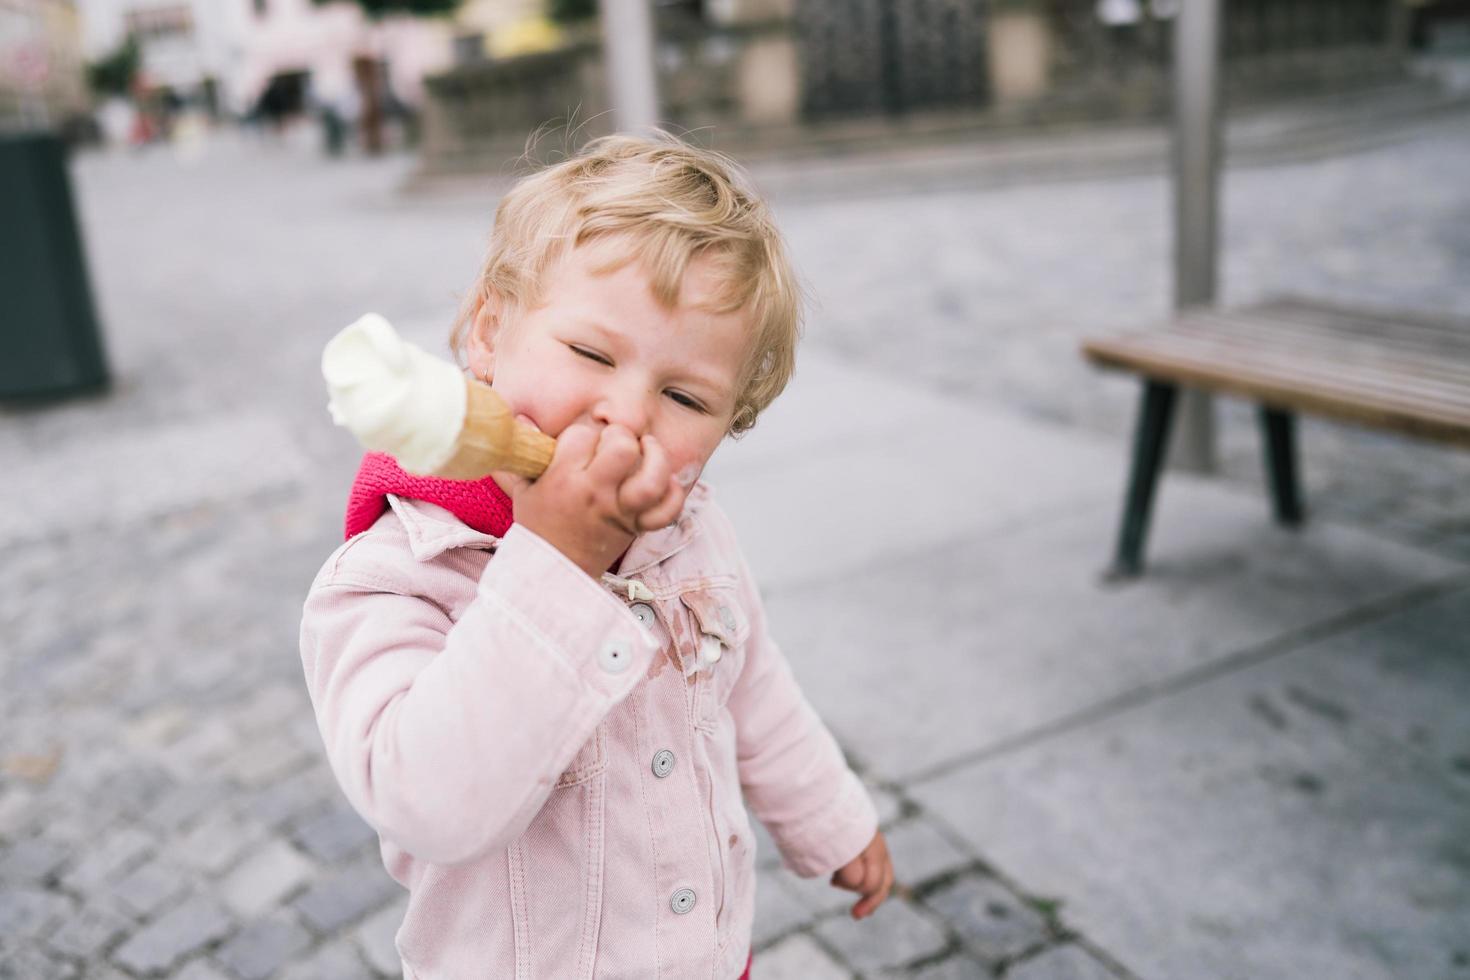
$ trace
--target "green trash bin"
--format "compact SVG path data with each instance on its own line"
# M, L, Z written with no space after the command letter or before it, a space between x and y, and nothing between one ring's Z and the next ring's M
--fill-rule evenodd
M50 133L0 135L0 297L0 401L29 401L103 389L109 380L75 215L63 142Z

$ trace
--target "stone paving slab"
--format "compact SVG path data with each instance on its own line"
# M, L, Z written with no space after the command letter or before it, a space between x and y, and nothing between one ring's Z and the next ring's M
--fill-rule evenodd
M779 882L788 873L767 869L758 869L756 875L756 903L752 937L752 948L759 953L777 940L812 923L814 919L814 910Z
M779 943L761 957L760 973L764 980L851 980L852 973L838 965L816 942L806 935L796 935Z
M235 927L228 913L206 896L192 896L132 935L113 954L114 961L126 969L139 974L161 973L178 964L185 956L227 936Z
M957 953L942 960L924 965L915 969L902 971L902 975L917 980L971 980L989 975L989 970L985 965L963 953Z
M944 953L949 944L947 933L940 920L901 897L886 902L870 917L859 922L847 916L832 917L817 926L814 933L823 943L863 974L899 969Z
M1019 963L1007 973L1007 980L1113 980L1117 976L1108 966L1077 946L1067 945L1051 948L1032 958Z
M992 965L1007 964L1029 952L1041 949L1053 936L1050 922L1039 910L1016 896L998 881L978 875L966 875L925 896L923 903L951 926L973 956Z
M1287 709L1308 712L1346 725L1370 727L1383 737L1425 753L1450 770L1470 778L1470 713L1466 707L1467 654L1470 650L1470 591L1456 590L1312 646L1302 657L1322 661L1323 670L1311 669L1311 684L1291 685L1278 696ZM1265 715L1285 716L1289 711L1273 711L1276 702L1263 698L1257 705Z
M282 910L249 923L223 943L212 956L232 975L244 980L266 980L313 945L313 938L289 912Z
M1295 534L1271 526L1260 502L1226 488L1178 478L1162 499L1150 572L1125 588L1108 586L1098 575L1110 550L1115 508L1084 501L1072 512L962 536L959 543L899 559L870 561L857 572L804 587L772 590L768 604L773 625L812 699L852 752L879 777L900 781L1084 713L1113 699L1140 695L1184 673L1209 669L1231 657L1452 575L1467 567L1351 528L1317 524Z
M1470 579L1457 591L1400 612L1393 621L1343 632L1012 750L911 787L916 798L1007 873L1060 903L1062 917L1142 976L1387 978L1452 976L1470 952L1464 925L1470 887L1470 772L1447 756L1450 746L1467 746L1462 710L1470 674L1464 646L1413 624L1419 613L1438 624L1448 607L1458 620L1470 602Z

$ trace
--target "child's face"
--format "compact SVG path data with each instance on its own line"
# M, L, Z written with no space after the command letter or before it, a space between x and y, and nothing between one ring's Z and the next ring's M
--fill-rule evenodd
M520 312L512 324L501 323L499 305L493 297L478 311L468 345L469 368L479 377L491 376L492 386L516 413L529 417L542 431L555 437L574 422L624 425L637 436L653 435L669 456L671 471L692 483L727 431L735 410L736 385L749 348L749 327L740 313L709 313L705 308L716 287L708 261L697 259L689 264L678 306L667 310L655 300L641 266L630 262L607 274L592 272L617 256L615 241L593 242L573 250L549 270L541 306Z

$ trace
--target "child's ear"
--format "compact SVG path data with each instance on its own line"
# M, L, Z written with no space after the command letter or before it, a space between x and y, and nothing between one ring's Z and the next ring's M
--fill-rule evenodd
M466 352L469 369L476 378L487 383L493 378L495 345L500 336L502 301L498 293L490 288L479 300L472 317L466 347Z

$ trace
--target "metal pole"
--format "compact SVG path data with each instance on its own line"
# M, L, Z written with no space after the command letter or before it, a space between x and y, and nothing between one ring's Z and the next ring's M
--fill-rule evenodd
M1220 68L1221 0L1182 0L1175 15L1173 60L1175 251L1174 303L1176 310L1213 303L1216 296L1220 138L1219 84ZM1172 466L1201 473L1215 471L1215 439L1212 398L1202 393L1186 390L1179 406L1178 426L1171 453Z
M615 123L620 131L645 131L656 127L660 120L655 61L654 29L649 0L600 0L600 10L608 83Z

